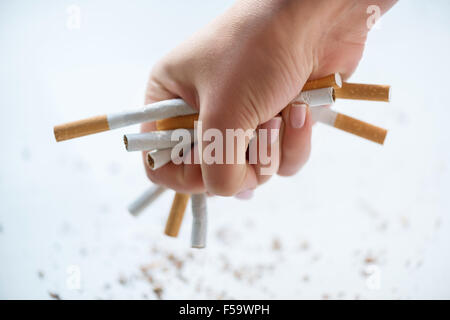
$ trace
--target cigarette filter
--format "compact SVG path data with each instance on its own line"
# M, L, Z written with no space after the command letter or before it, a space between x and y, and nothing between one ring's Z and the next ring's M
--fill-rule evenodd
M174 198L168 219L166 223L165 234L172 237L177 237L180 229L183 218L189 199L190 195L188 194L176 193Z
M159 119L156 123L156 129L159 130L172 130L180 128L190 129L194 129L194 122L199 120L198 119L199 114L192 114L190 115L174 117L160 120Z
M205 194L194 194L191 198L191 202L193 218L192 224L191 243L191 248L203 248L206 246L207 224L207 199Z
M333 104L335 100L334 89L333 87L325 88L303 91L291 102L293 103L300 102L308 104L311 107L327 105Z
M55 126L54 131L55 138L57 142L105 131L110 130L140 123L161 119L197 113L198 112L181 99L172 99L158 102L147 105L142 109L137 110L98 116L64 124Z
M172 160L171 158L172 148L167 148L169 149L159 149L151 151L147 153L147 162L149 167L153 170L159 169L161 167L168 163Z
M335 94L336 98L345 99L364 100L389 102L391 93L391 87L387 85L361 84L352 83L348 83L344 82L341 88L335 89Z
M164 149L171 148L181 142L177 140L173 141L172 138L172 133L176 130L168 130L166 131L155 131L143 133L131 134L124 135L124 143L127 151L142 151L158 149ZM190 143L195 142L197 138L195 134L193 129L190 129L189 132L191 136Z
M149 188L136 199L131 203L129 204L128 209L128 210L132 215L137 216L147 207L158 198L159 198L162 193L167 190L167 189L161 186L154 185Z
M339 73L335 73L319 79L313 80L306 82L302 90L303 91L311 90L329 87L332 87L336 89L341 87L342 85L342 79Z
M340 113L334 111L328 108L321 107L323 108L315 108L311 109L312 119L326 124L369 140L375 142L379 144L383 144L387 134L387 130L370 124L362 121Z

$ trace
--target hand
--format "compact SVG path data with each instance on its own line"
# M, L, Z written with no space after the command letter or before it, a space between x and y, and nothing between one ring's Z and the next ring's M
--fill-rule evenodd
M240 0L226 12L166 56L155 67L151 74L146 94L146 103L180 97L199 110L203 129L216 128L225 133L225 129L280 128L280 139L275 141L273 147L280 147L280 152L272 157L279 175L288 176L295 174L305 163L309 157L311 141L311 121L308 109L303 106L288 105L297 95L307 80L321 77L339 71L345 79L354 71L362 55L368 31L366 9L371 4L377 4L383 14L394 4L395 0L340 0L336 1L316 0ZM169 164L155 171L147 169L147 174L152 181L180 192L193 193L206 192L226 196L253 189L270 177L261 173L259 164L247 164ZM238 146L234 149L236 156L245 154L247 146ZM148 131L156 129L153 123L143 124L142 131ZM276 117L281 112L283 121Z

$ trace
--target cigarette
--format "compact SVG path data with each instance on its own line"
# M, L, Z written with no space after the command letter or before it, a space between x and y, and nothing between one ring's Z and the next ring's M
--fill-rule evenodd
M172 140L172 135L175 130L169 130L165 131L155 131L143 133L131 134L124 135L124 143L127 151L131 152L134 151L142 151L158 149L164 149L171 148L181 142L178 140ZM189 132L191 136L189 143L196 142L197 136L194 132L194 130L190 128Z
M326 87L328 88L315 89L301 92L291 103L307 103L310 107L314 107L333 104L335 102L334 87ZM198 119L199 114L190 114L192 115L180 116L157 121L157 129L160 130L166 129L169 130L173 130L183 128L190 129L194 128L194 124Z
M190 196L189 194L176 193L174 198L168 219L166 223L165 234L172 237L177 237L180 229L183 218Z
M191 241L191 248L203 248L206 246L207 224L207 215L206 194L194 194L191 198L191 202L193 218L192 226Z
M169 149L159 149L151 151L147 153L147 161L148 165L152 170L156 170L160 168L170 162L171 162L172 158L171 159L172 148L167 148Z
M167 189L161 186L154 185L149 188L136 199L131 203L130 203L128 207L128 211L134 216L137 216L147 207L163 194Z
M336 98L345 99L363 100L376 101L380 101L389 102L391 94L391 87L387 85L361 84L351 83L343 83L342 87L335 90L335 94Z
M335 102L334 87L325 87L325 88L303 91L292 102L302 102L307 103L310 107L326 105L332 104ZM156 126L157 130L173 130L181 128L189 129L193 129L195 121L198 121L199 114L191 114L189 115L180 116L159 120L156 122ZM339 83L341 83L339 74L334 74L332 79L339 79ZM322 79L327 79L332 76L327 77ZM327 85L331 85L328 81ZM320 79L313 81L319 81Z
M170 99L146 105L144 108L137 110L98 116L59 125L54 127L54 135L57 142L101 132L115 129L135 124L173 117L198 113L182 99Z
M370 124L362 121L340 113L334 111L328 108L312 108L311 111L313 121L318 121L336 128L358 136L382 145L384 142L387 134L387 130Z
M327 105L332 105L335 101L334 87L326 87L328 88L315 89L313 90L303 91L290 103L306 103L311 107Z
M313 80L306 82L302 90L303 91L311 90L329 87L333 87L335 89L339 89L342 85L342 79L339 73L335 73L319 79Z

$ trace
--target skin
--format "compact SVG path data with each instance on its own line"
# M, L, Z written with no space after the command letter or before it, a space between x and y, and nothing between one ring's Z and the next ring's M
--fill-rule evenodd
M379 5L382 14L395 4L395 0L271 0L239 0L227 11L164 57L153 69L148 83L145 102L149 103L172 98L182 98L199 111L203 129L216 128L224 132L228 128L257 129L274 123L269 121L281 113L282 117L280 138L276 143L281 149L275 157L277 173L283 176L292 176L307 162L310 153L312 120L307 109L302 128L292 126L290 114L293 107L288 104L296 97L306 81L337 72L346 78L352 74L361 59L368 33L367 20L370 15L365 12L369 5ZM178 165L171 163L155 171L146 168L148 177L155 183L186 193L206 192L217 195L229 196L255 189L259 185L267 181L271 176L260 174L259 164L207 165L184 164ZM155 130L155 123L147 123L142 126L142 132ZM234 153L245 153L246 147L236 148ZM198 149L192 148L190 156Z

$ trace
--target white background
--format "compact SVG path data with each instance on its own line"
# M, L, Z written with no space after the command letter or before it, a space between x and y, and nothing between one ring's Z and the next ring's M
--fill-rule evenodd
M352 81L392 84L394 97L390 104L365 102L338 101L336 109L390 130L384 147L319 124L314 129L312 158L299 174L291 178L275 178L258 190L251 201L245 202L230 198L209 199L209 234L207 250L189 249L191 216L188 211L178 240L162 235L173 192L167 193L139 218L133 218L126 212L126 205L149 186L138 154L124 152L122 133L138 131L137 126L56 144L52 132L53 125L111 111L118 111L141 104L147 77L153 64L168 51L229 6L231 1L30 1L0 1L0 126L1 148L0 185L0 298L48 299L51 293L64 298L117 298L156 299L155 287L163 299L270 298L356 299L377 298L450 298L450 183L449 114L450 1L401 1L381 21L377 29L371 32L364 57ZM67 28L68 8L74 4L81 9L80 29ZM74 289L79 271L80 290Z

